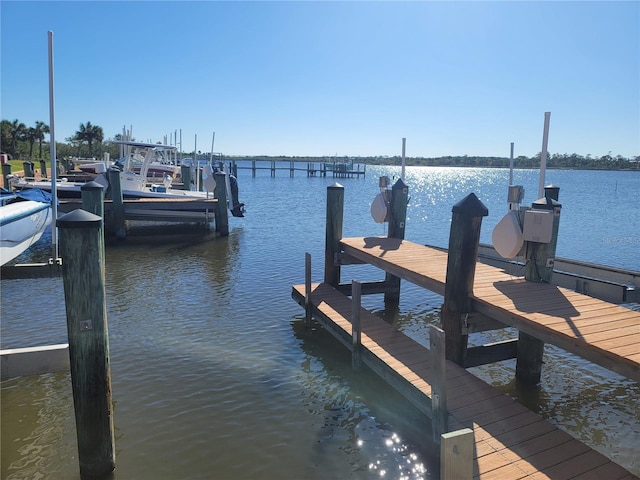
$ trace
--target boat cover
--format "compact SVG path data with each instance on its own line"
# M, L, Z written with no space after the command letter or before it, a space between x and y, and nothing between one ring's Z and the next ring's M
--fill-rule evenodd
M40 189L34 188L25 189L18 191L10 192L2 187L1 196L9 195L13 195L24 200L28 200L35 201L43 203L51 203L52 195L48 192Z

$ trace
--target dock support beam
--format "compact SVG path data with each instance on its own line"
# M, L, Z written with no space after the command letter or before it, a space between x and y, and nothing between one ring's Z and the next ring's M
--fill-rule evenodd
M78 454L81 477L105 477L115 469L115 444L107 319L105 285L105 262L103 240L103 219L93 214L79 209L58 218L57 225L60 231L60 251L63 262L63 278L69 345L69 353L78 447Z
M361 324L360 320L361 298L361 283L355 280L352 280L352 317L351 321L352 325L352 369L356 372L360 371L362 362L361 341Z
M311 326L312 316L311 291L311 255L307 252L305 255L305 325L308 330Z
M327 187L326 224L324 282L334 287L338 287L340 280L340 267L336 261L337 254L340 253L340 241L342 237L343 227L344 193L344 187L337 182Z
M551 185L544 188L546 197L536 200L532 205L532 209L545 210L551 210L553 214L553 221L551 241L548 243L527 242L526 247L525 277L527 281L550 283L552 278L560 219L561 204L557 201L559 197L559 188ZM540 382L544 350L544 342L525 333L519 331L517 353L516 374L517 379L528 384L535 385Z
M473 287L480 235L482 217L488 216L488 210L473 192L453 206L449 243L444 301L441 311L441 323L446 337L446 358L453 361L462 367L465 363L468 335L463 333L465 315L470 312L470 296L473 292Z
M432 429L434 444L439 445L442 435L448 431L448 417L446 393L446 376L445 339L445 332L434 325L430 325L429 331L430 353L432 368L431 391Z
M466 428L457 431L443 434L442 438L440 460L440 478L448 480L471 480L473 477L473 460L474 434L471 429Z
M388 229L388 238L404 239L405 235L406 215L408 199L408 187L401 177L393 186L391 191L390 214ZM398 304L400 295L400 278L386 272L385 277L385 282L387 285L384 296L385 304L389 303Z

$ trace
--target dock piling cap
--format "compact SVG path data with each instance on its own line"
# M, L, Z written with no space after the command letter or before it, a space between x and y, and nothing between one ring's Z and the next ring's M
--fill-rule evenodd
M404 182L402 178L399 178L396 182L392 187L392 190L401 190L407 188L407 184Z
M554 210L554 208L560 208L563 206L558 201L553 199L549 197L543 197L532 202L532 209L547 210Z
M340 184L336 182L333 184L328 186L327 188L344 188L343 185Z
M488 216L488 210L486 206L480 201L476 195L472 192L463 199L454 205L452 209L452 213L460 213L468 215L472 217Z
M102 224L102 217L96 215L81 209L77 209L61 216L57 219L56 226L60 228L99 228Z
M87 182L81 187L81 191L84 191L103 190L104 188L101 184L97 182L92 180L92 181Z

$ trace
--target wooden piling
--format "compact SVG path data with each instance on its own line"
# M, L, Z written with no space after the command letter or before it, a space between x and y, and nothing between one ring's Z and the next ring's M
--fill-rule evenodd
M24 161L23 164L24 177L27 178L33 178L35 177L34 168L34 163L30 161Z
M100 217L104 218L104 194L102 185L94 181L90 181L81 186L82 209Z
M103 234L103 219L83 210L76 210L59 218L56 224L60 231L60 251L63 262L63 278L69 347L70 366L76 424L79 463L81 477L99 478L109 475L115 468L115 443L112 406L108 332L106 310Z
M344 187L337 182L327 187L326 224L324 282L336 287L340 284L340 267L336 261L337 254L341 252L340 241L342 237L343 225L344 193Z
M94 181L90 181L81 186L81 191L82 209L99 217L104 218L104 193L102 185ZM103 235L101 248L104 248L104 237ZM105 228L104 224L102 228Z
M388 238L405 239L405 234L406 215L408 200L408 187L404 182L400 177L392 187L391 192L390 210L388 230ZM400 278L393 275L387 272L385 275L385 282L387 286L384 295L385 307L388 304L398 304L400 295Z
M216 231L222 236L228 236L229 232L228 207L227 202L228 204L226 185L226 173L218 170L214 175L216 182L216 186L214 190L214 197L218 200L215 212L215 223Z
M48 176L46 161L41 159L39 162L40 162L41 176L42 179L46 179Z
M551 241L548 243L527 242L526 248L525 275L526 280L536 282L551 283L553 272L559 227L561 204L557 201L559 197L559 188L552 185L545 187L545 197L532 202L532 209L553 211L553 221ZM517 352L516 371L516 378L524 383L535 385L540 382L544 351L544 341L519 331Z
M311 257L310 253L306 252L305 255L305 325L307 329L311 329L312 312L311 307Z
M191 166L186 164L181 164L181 174L182 186L183 190L185 190L189 191L191 188Z
M448 416L446 394L446 383L445 332L441 329L434 325L430 325L429 332L430 354L432 369L431 398L432 408L432 428L433 440L436 445L440 443L442 434L448 432Z
M463 367L466 354L468 335L463 333L464 319L466 314L470 312L470 296L473 292L473 287L482 219L488 215L488 210L473 192L452 207L452 219L449 242L444 301L441 311L441 321L446 340L446 358L455 362Z
M352 369L356 372L360 371L362 362L361 341L361 323L360 319L361 299L361 283L353 279L352 284L352 316L351 320L352 328Z
M1 166L2 169L3 183L4 188L9 191L12 191L12 188L11 183L8 177L11 175L12 171L12 167L10 163L3 163Z
M111 219L108 231L114 234L117 239L121 240L126 238L126 232L125 215L121 183L120 170L111 167L108 171L108 176L110 188L110 194L112 202L111 215Z

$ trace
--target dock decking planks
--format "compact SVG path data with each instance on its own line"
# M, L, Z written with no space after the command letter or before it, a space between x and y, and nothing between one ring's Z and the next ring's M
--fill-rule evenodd
M508 326L514 327L534 337L559 347L629 378L640 381L640 344L631 342L628 337L635 338L640 332L640 313L551 284L530 282L511 275L498 267L477 263L474 283L473 302L475 310ZM369 263L408 281L443 295L447 263L447 253L435 248L421 245L404 240L384 237L357 237L340 240L344 252L359 260Z
M556 480L583 475L587 478L637 478L601 454L591 449L520 404L452 362L446 361L447 400L450 430L468 427L474 430L474 479L514 479L535 478ZM364 363L399 391L423 412L430 416L431 376L430 356L428 349L398 331L371 312L360 308L362 356ZM351 299L326 284L312 284L311 302L316 318L340 340L347 348L351 349ZM305 285L293 286L292 297L304 307Z

